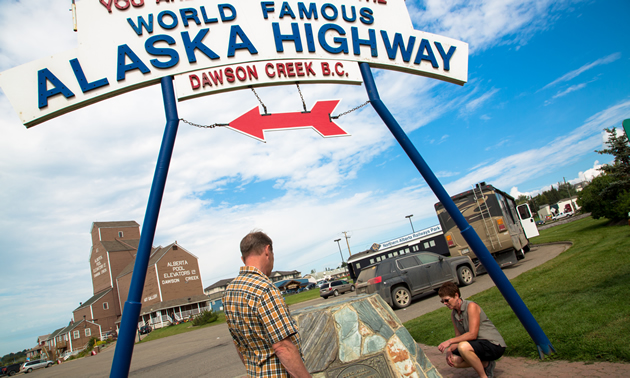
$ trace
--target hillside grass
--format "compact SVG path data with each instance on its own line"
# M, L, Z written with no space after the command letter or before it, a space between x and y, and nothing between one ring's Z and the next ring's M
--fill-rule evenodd
M595 220L589 217L541 231L541 235L531 240L535 244L563 241L571 241L574 245L554 259L515 278L511 282L557 351L551 358L572 361L591 361L630 362L630 345L626 339L630 332L630 240L630 229L629 225L609 226L606 219ZM468 298L481 306L503 336L508 346L505 355L538 358L536 346L496 287ZM407 322L404 324L417 342L435 346L455 335L448 310L443 308Z

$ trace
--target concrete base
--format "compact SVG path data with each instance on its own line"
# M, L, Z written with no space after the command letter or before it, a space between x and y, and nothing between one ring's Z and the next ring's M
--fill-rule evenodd
M392 310L377 293L371 295L349 296L318 305L297 310L292 313L293 318L298 321L306 367L314 378L387 377L408 377L441 378L440 374L417 345L409 333Z

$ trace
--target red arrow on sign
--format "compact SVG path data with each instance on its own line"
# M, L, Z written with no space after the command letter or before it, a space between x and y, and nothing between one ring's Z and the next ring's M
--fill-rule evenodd
M257 106L228 124L230 128L266 143L263 131L270 130L312 128L324 137L348 136L350 135L330 120L330 115L341 100L317 101L310 112L299 112L261 115Z

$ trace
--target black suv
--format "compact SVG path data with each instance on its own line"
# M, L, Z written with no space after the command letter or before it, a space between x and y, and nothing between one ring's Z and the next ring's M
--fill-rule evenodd
M21 363L16 363L18 364L7 365L9 366L0 367L0 377L3 376L12 376L16 374L20 371Z
M393 307L400 308L407 307L411 302L411 296L438 289L445 282L451 281L462 286L471 284L474 280L476 272L473 262L468 256L452 257L446 257L433 253L425 252L407 254L384 260L380 262L362 269L357 279L356 288L358 294L378 292L385 301Z
M152 331L152 327L148 325L143 325L145 326L140 327L139 332L141 335L148 334Z

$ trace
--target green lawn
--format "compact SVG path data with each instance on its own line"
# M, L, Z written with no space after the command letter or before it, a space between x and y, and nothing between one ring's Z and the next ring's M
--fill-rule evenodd
M588 218L542 230L540 236L531 240L536 244L558 241L571 241L574 245L556 258L515 278L511 282L546 334L557 352L550 358L574 361L593 361L630 362L630 347L626 339L630 332L630 241L630 229L629 225L617 226L608 226L608 220ZM480 305L502 334L508 345L505 355L537 358L536 346L496 288L492 288L469 298ZM443 341L454 336L453 329L448 310L443 308L405 323L405 325L417 342L436 346Z
M289 295L284 297L285 301L288 306L298 303L318 298L320 297L320 293L319 288L315 287L315 288L310 290L301 292L301 293Z
M145 342L171 336L178 334L189 332L220 324L225 323L225 314L222 312L218 312L218 319L212 323L197 327L193 327L191 322L157 329L146 335L141 335L141 342ZM307 291L287 296L285 298L287 305L290 305L314 299L319 298L319 290L314 289Z
M189 322L157 329L146 335L141 335L141 342L146 342L183 333L194 331L219 324L225 323L225 314L222 312L217 312L218 318L214 322L200 326L193 327L191 322Z

